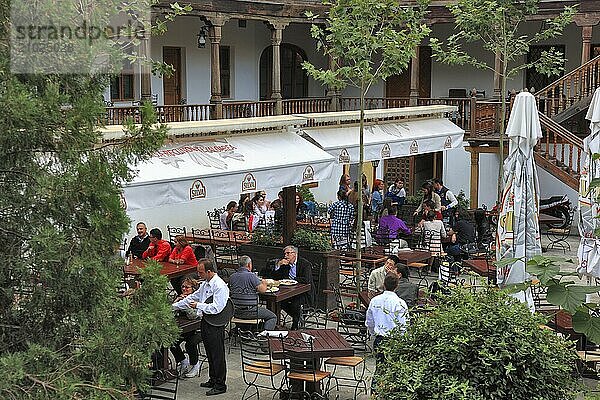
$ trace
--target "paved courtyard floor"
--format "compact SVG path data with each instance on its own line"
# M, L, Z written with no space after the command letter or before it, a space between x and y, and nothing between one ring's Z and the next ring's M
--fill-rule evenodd
M246 387L241 372L240 347L226 342L226 349L231 350L227 356L227 381L228 389L226 394L210 397L217 399L241 399ZM196 400L199 398L205 398L205 392L208 390L200 387L200 383L204 382L208 380L208 375L207 364L205 364L199 376L195 378L181 379L177 398L179 400ZM576 263L577 248L579 241L579 236L572 236L568 239L571 249L565 253L561 250L551 250L543 254L555 256L564 256L572 258ZM367 386L369 386L374 369L374 359L370 353L357 354L366 357L366 372ZM352 390L347 388L342 388L342 390L332 392L332 398L338 395L340 400L352 399L354 394ZM260 389L260 397L268 399L273 397L274 392L264 389ZM587 387L595 387L595 381L586 380ZM368 395L362 393L357 398L361 400L369 399ZM565 263L565 268L570 269L575 269L575 264L569 265ZM543 245L547 245L547 240L544 236L542 240Z

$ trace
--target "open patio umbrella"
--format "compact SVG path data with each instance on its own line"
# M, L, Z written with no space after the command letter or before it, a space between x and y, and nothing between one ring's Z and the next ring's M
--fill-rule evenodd
M592 158L594 153L600 153L600 88L597 88L594 94L585 119L590 120L590 126L591 134L583 140L584 150L582 169L580 177L579 196L578 228L581 237L578 252L578 273L593 277L600 277L600 238L595 232L600 225L598 218L599 209L597 188L590 190L590 184L593 179L600 178L600 163Z
M539 199L538 177L533 152L533 148L541 137L541 128L534 96L526 91L517 95L510 116L506 132L509 139L509 153L504 165L503 178L504 182L496 242L496 252L497 260L512 258L521 258L513 263L497 269L497 281L500 287L510 284L522 283L530 276L525 270L525 261L536 255L541 254L541 243L538 219ZM514 296L520 300L527 303L530 309L535 310L530 289L525 292L521 291Z

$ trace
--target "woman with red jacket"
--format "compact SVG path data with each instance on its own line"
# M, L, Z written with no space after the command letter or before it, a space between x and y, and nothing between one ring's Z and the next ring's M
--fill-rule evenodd
M195 256L193 248L189 244L185 237L182 235L178 235L175 239L175 247L171 253L169 258L169 262L177 264L193 265L195 266L199 264Z

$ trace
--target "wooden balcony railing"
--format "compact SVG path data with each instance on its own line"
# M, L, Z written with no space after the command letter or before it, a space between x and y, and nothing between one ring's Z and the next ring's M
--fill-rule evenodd
M419 98L417 102L418 106L425 105L436 105L441 104L457 106L458 110L446 115L447 118L467 132L471 131L471 126L472 103L475 103L475 99L465 98Z
M536 149L536 159L542 161L542 166L556 175L561 175L565 183L576 189L578 186L578 181L582 166L583 140L549 117L540 112L539 114L542 131L542 138Z
M375 109L392 108L409 107L409 97L401 98L388 98L383 97L379 98L365 98L365 109ZM354 111L360 109L360 98L356 97L345 97L340 99L341 107L341 111Z
M549 117L553 117L562 113L579 102L592 96L595 90L600 84L600 56L598 56L579 67L542 89L536 92L535 96L538 102L538 110Z
M283 114L317 113L330 111L331 99L329 98L303 98L299 99L287 99L283 100Z
M206 104L192 104L188 105L175 105L155 106L155 110L157 115L157 120L162 123L189 121L198 121L210 119L212 105ZM120 125L124 123L127 118L132 118L135 124L140 122L140 106L130 106L128 107L107 107L105 120L101 122L107 125Z
M223 118L229 119L230 118L243 118L267 116L271 116L276 115L276 102L273 100L268 100L264 101L223 102Z

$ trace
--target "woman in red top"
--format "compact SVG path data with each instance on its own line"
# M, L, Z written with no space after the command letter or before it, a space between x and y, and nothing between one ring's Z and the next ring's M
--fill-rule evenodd
M182 235L178 235L175 239L175 247L171 253L169 258L169 262L177 264L193 265L195 266L199 264L195 256L193 248L189 244L185 237Z

